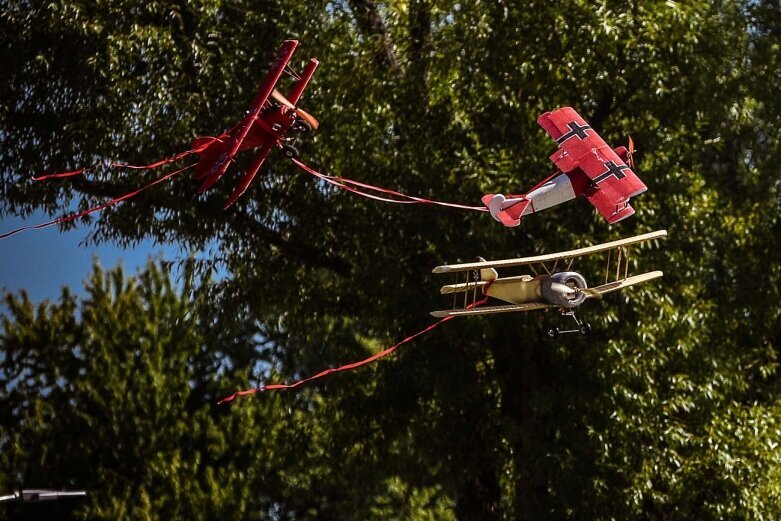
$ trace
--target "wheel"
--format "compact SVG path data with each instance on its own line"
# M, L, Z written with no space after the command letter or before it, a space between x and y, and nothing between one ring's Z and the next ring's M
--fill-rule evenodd
M550 329L547 332L546 338L552 341L554 341L558 338L560 331L558 327L554 327Z
M590 324L587 322L583 322L580 327L580 333L584 336L586 336L590 334L592 329Z
M307 122L303 120L298 119L291 125L291 130L295 132L302 133L310 132L312 129L311 125Z
M296 158L300 155L298 151L295 147L285 144L282 149L284 155L289 158Z

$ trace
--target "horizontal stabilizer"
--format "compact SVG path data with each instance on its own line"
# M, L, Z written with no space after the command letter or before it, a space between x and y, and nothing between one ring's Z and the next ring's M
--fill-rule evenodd
M495 220L502 222L506 227L514 227L518 226L525 211L532 202L524 196L512 196L508 198L501 194L486 194L481 199L483 203L488 209Z

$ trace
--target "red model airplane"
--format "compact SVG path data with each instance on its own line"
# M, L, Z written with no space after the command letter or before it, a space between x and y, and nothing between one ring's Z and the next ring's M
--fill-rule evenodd
M291 70L286 71L296 79L287 98L276 88L299 42L295 40L285 40L278 51L277 55L244 117L238 124L216 137L200 137L194 140L191 149L145 165L132 165L122 162L110 162L69 171L43 175L32 178L37 181L81 175L100 166L141 170L152 170L178 161L193 154L200 155L197 162L168 174L144 186L94 207L64 216L38 225L21 227L0 235L2 239L28 229L38 229L70 221L101 210L128 199L195 166L195 178L202 181L198 194L202 193L218 181L226 172L237 153L249 149L258 149L256 156L227 200L225 208L231 206L245 191L274 147L280 147L287 157L295 159L299 153L294 147L297 138L285 136L289 130L299 133L317 129L320 123L305 111L296 106L319 64L318 60L311 57L300 76Z
M636 213L629 203L630 198L648 189L632 170L632 151L622 146L613 150L570 106L542 114L537 121L559 145L559 150L550 157L560 170L524 194L505 196L501 194L487 194L481 199L494 218L509 227L519 226L522 215L537 212L583 195L589 200L611 225Z
M278 51L277 55L243 119L240 123L217 137L196 138L191 148L199 151L200 155L194 178L203 180L198 193L204 192L222 177L236 154L244 150L258 148L257 154L226 203L225 208L231 206L244 192L273 148L279 146L287 157L296 157L298 152L285 136L288 130L303 132L318 128L319 124L316 119L296 106L319 63L317 59L311 58L286 98L275 88L298 44L298 40L285 40Z

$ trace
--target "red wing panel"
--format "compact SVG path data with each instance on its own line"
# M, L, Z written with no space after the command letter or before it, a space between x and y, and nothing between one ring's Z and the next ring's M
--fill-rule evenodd
M591 128L573 108L569 107L564 107L542 114L537 121L553 139L557 141L564 138L565 134L569 133L574 129L569 123L575 123L580 128L587 128L583 130L590 130Z
M234 127L235 131L230 133L230 137L220 155L216 158L210 171L203 175L206 179L199 192L203 191L216 182L226 171L231 161L241 147L252 125L283 73L285 67L290 60L298 44L298 40L287 40L280 46L275 59L263 80L259 89L252 101L248 112L239 125Z
M224 149L226 140L229 136L228 131L215 138L210 136L195 138L191 144L191 148L198 151L199 156L194 175L195 179L201 179L207 176L212 169L217 159Z
M570 177L573 189L577 195L584 195L595 207L606 220L611 224L619 221L634 214L634 211L629 204L630 198L616 189L611 181L606 181L601 184L599 189L596 189L593 181L579 168L566 175Z
M303 92L311 79L319 63L317 59L313 58L310 59L302 73L300 74L300 78L293 87L288 96L288 100L294 105L297 105Z
M570 107L564 107L554 111L544 113L538 118L538 122L557 143L560 149L549 158L564 172L569 172L578 167L583 168L581 163L592 148L607 146L596 133L575 110Z
M614 202L621 199L616 197L615 193L610 194L610 190L597 190L591 195L587 195L586 197L605 219L610 224L620 221L636 213L629 203L628 197L622 202L618 203Z
M569 172L579 167L595 184L600 190L604 189L609 194L617 194L616 204L624 203L620 196L628 198L643 192L647 188L626 163L599 135L572 107L566 107L550 112L546 112L538 118L538 122L558 144L560 149L550 157L562 171Z
M195 179L200 180L208 177L210 171L213 170L215 164L218 158L221 154L223 150L219 143L217 145L213 145L200 153L196 168L194 175Z
M234 189L223 208L226 209L232 205L246 190L272 149L276 145L272 141L264 145L258 150L257 154L243 176L239 183Z
M293 54L299 42L296 40L286 40L280 47L277 53L276 57L251 103L249 111L254 115L259 112L269 97L278 82Z
M600 189L609 186L619 194L628 198L646 191L647 187L635 174L629 166L599 137L595 136L591 141L603 143L600 147L595 146L591 148L579 158L578 165L583 171L595 184Z
M566 173L570 172L575 169L578 165L574 158L564 149L560 149L550 156L550 158L556 165L558 169L562 172Z

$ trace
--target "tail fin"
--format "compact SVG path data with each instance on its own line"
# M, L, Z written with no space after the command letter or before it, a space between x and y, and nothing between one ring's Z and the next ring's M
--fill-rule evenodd
M531 201L524 196L512 196L508 198L501 194L486 194L482 199L483 204L488 208L492 216L503 224L508 227L514 227L518 226L525 211Z

